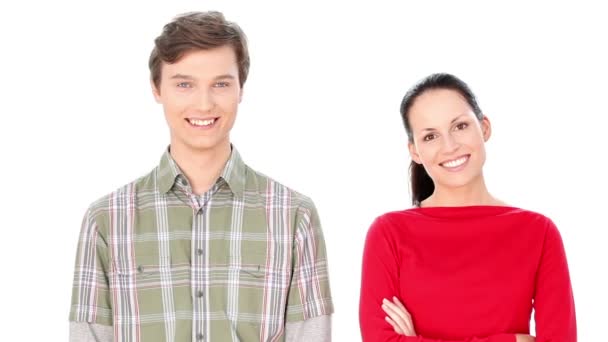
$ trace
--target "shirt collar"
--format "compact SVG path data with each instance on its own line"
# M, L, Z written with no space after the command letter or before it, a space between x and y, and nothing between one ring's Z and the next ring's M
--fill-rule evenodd
M219 177L225 181L232 192L236 195L241 195L244 190L246 178L247 168L236 148L231 145L231 154ZM158 169L158 188L161 193L165 194L171 190L178 178L185 178L185 176L177 164L171 156L169 146L162 155Z

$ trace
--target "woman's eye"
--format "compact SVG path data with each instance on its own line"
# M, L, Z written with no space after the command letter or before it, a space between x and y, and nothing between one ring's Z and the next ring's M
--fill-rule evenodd
M466 123L460 123L455 127L459 130L460 130L464 129L468 127L468 124Z

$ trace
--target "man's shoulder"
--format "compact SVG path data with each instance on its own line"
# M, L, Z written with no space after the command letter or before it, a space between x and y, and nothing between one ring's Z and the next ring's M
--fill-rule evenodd
M145 175L120 186L114 190L96 199L90 204L88 209L89 213L95 216L105 213L113 209L124 208L135 205L135 201L137 197L142 195L151 194L157 190L155 179L156 168Z
M252 176L259 192L268 196L283 196L291 199L291 202L307 209L313 209L314 205L312 199L308 196L281 182L270 176L259 171L255 170L248 166L246 166L249 174Z

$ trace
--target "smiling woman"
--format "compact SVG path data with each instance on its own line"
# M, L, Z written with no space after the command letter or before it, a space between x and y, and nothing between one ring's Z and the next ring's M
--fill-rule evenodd
M491 136L491 122L482 112L473 93L463 81L450 74L435 74L426 78L406 93L401 106L401 113L408 136L408 145L412 161L411 167L412 209L384 214L377 218L368 232L364 251L360 303L360 323L363 341L473 341L477 342L576 341L576 320L568 267L560 233L550 219L538 213L508 205L491 195L485 184L483 170L486 156L485 143ZM529 324L533 308L535 312L536 337L531 336Z
M491 136L491 127L488 117L483 115L475 96L466 84L453 76L441 74L431 76L410 90L405 96L401 105L402 118L408 135L409 142L408 146L412 157L410 168L412 175L411 183L413 205L420 205L424 199L429 203L450 200L441 197L443 187L457 188L465 184L475 185L463 189L485 190L481 169L485 161L485 143ZM485 201L496 202L485 194L468 194L460 192L461 198L466 200L466 196L486 196Z

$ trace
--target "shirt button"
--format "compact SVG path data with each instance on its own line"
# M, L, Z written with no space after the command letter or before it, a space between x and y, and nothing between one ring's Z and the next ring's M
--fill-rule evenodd
M199 290L197 293L197 297L201 298L201 296L202 298L204 294L202 290Z
M200 249L200 248L196 250L196 254L200 256L201 255L203 255L203 249Z
M202 340L204 339L204 335L202 333L198 333L197 336L197 340Z
M140 273L143 273L144 271L144 266L140 265L137 267L137 271Z

